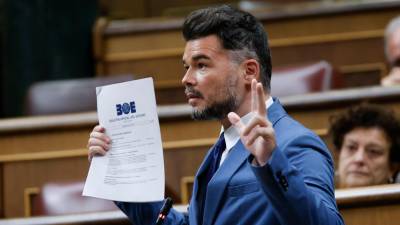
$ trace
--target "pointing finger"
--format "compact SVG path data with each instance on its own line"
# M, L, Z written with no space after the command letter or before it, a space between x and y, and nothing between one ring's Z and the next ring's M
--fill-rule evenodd
M251 83L251 111L256 112L257 110L257 105L258 101L257 96L257 83L256 79L253 79Z
M257 83L256 89L257 93L258 107L257 106L258 110L259 115L264 116L266 115L266 108L265 99L265 95L262 84L261 83Z

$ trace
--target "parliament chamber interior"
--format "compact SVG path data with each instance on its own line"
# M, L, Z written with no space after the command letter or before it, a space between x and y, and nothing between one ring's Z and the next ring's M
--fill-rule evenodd
M321 137L331 151L336 167L338 158L329 133L329 118L333 115L343 112L350 106L368 102L393 111L400 116L400 86L382 86L380 82L391 71L384 52L384 31L390 20L400 15L400 0L220 0L191 1L175 0L170 1L152 0L92 0L88 1L66 0L52 2L35 0L29 2L18 0L4 0L1 5L2 38L0 110L0 224L130 224L126 216L110 201L81 196L89 166L87 144L89 134L97 122L95 87L109 84L148 77L153 77L164 154L166 195L172 198L178 210L185 211L190 198L195 174L207 152L218 136L221 125L215 120L194 121L190 118L191 110L187 102L181 80L183 75L182 55L185 45L181 32L184 17L194 9L221 4L230 4L255 15L262 23L268 34L272 57L271 95L278 97L288 114ZM352 188L335 188L336 204L347 225L373 225L400 224L400 184L381 185Z

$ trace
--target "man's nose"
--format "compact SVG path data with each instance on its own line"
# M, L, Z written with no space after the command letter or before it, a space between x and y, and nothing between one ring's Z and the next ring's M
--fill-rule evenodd
M182 84L186 86L189 85L193 86L195 83L196 82L195 77L193 74L193 73L190 68L185 72L185 73L183 77L181 83L182 81Z

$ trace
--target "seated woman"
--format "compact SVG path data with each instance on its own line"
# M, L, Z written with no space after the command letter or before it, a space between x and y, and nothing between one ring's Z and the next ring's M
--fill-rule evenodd
M369 104L363 104L352 108L341 114L331 118L331 125L330 132L335 149L338 154L338 161L337 180L339 188L344 188L393 183L397 171L400 160L400 122L391 111L386 110L378 106Z

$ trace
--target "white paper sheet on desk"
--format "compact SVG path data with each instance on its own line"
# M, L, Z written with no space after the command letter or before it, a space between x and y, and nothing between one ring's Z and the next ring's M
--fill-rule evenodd
M97 156L93 158L85 185L83 195L119 201L134 202L140 202L159 201L164 199L165 186L163 152L153 83L152 78L145 78L96 88L98 117L100 125L106 128L106 133L111 139L111 147L105 156Z

